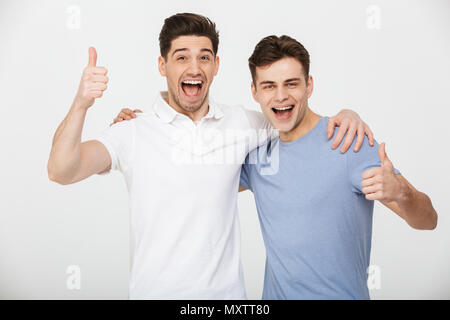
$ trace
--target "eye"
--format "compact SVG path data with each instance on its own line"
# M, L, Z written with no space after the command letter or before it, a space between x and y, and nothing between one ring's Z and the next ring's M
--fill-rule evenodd
M262 88L264 89L271 89L275 86L271 85L267 85Z
M210 57L208 56L203 56L202 55L201 60L206 61L210 60Z
M297 83L288 83L288 87L293 88L297 86Z
M184 56L181 56L177 57L177 60L180 61L184 61L185 59L185 57Z

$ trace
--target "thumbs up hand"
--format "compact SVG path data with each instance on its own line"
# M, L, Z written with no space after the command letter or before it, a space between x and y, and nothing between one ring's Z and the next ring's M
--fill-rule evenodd
M366 200L376 200L388 202L399 200L403 190L403 183L396 177L393 165L385 151L385 143L381 143L379 147L378 154L382 164L381 167L373 168L365 171L362 175L362 180L361 184L362 188L362 192L366 195Z
M102 97L103 93L107 88L108 78L106 75L108 70L104 67L96 66L97 60L97 53L94 47L89 47L89 61L88 66L84 68L82 76L78 90L75 100L76 106L87 109L92 106L96 98Z

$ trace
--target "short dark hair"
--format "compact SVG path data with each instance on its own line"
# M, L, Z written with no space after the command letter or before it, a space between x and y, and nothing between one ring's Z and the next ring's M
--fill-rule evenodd
M256 67L266 66L271 64L286 57L292 57L298 60L303 67L306 82L308 82L310 62L310 57L308 52L301 43L291 37L284 35L280 37L272 35L262 39L256 46L251 56L248 61L253 83L256 85L255 81L256 75Z
M214 55L217 55L219 40L219 35L215 23L205 16L191 13L178 13L165 19L164 24L159 35L159 43L161 56L167 59L167 55L170 50L172 41L180 36L191 35L208 37L212 43Z

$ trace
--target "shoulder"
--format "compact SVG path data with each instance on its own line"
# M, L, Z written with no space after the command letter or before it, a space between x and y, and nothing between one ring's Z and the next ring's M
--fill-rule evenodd
M227 118L233 118L237 120L241 120L245 121L253 128L261 128L267 126L268 122L262 112L244 107L243 105L228 105L218 102L214 101L215 105L222 111Z
M247 165L253 165L257 167L260 167L268 164L276 158L278 158L279 148L280 147L279 142L279 138L277 135L276 137L272 137L261 144L250 152L247 156L245 163Z
M241 117L245 114L246 110L242 105L229 105L219 102L215 101L213 102L217 112L222 112L225 116L230 117Z

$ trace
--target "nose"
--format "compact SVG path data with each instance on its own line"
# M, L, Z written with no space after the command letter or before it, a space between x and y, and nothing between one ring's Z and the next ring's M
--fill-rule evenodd
M187 71L187 75L192 77L196 77L201 75L201 70L198 61L197 61L194 59L192 59L190 63Z
M280 86L276 89L276 93L275 99L277 103L283 102L288 99L288 93L285 87L284 86Z

